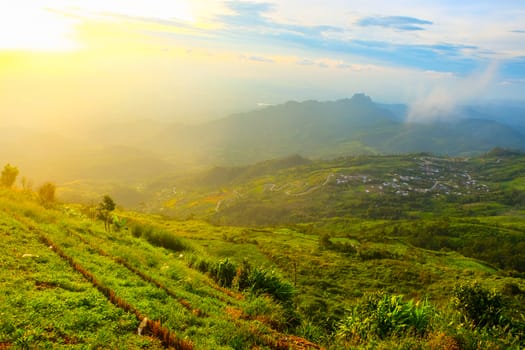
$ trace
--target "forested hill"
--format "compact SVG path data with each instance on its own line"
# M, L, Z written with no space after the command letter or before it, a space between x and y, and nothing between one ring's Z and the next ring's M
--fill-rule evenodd
M404 122L402 106L378 104L365 94L356 94L352 98L325 102L314 101L290 102L232 116L185 130L184 135L177 135L174 142L189 142L196 139L208 157L224 164L249 163L296 153L309 157L331 157L352 154L385 154L415 152L428 152L444 155L480 154L497 146L525 150L525 137L511 125L498 122L496 117L481 118L480 113L466 112L453 117L444 115L434 121L416 122Z

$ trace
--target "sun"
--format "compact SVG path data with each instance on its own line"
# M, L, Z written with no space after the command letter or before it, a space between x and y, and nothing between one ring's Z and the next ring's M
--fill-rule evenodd
M117 22L119 16L142 19L174 20L192 23L196 21L191 1L173 0L92 0L88 1L72 0L17 0L17 1L0 1L0 51L12 50L17 51L68 51L75 50L83 46L81 40L79 40L76 26L82 22L88 21L94 16L107 16L114 17ZM70 12L76 15L68 16Z
M0 3L0 50L48 51L66 51L73 50L79 46L72 37L73 24L71 19L53 13L50 9L46 7L44 2L21 0L16 1L8 1Z

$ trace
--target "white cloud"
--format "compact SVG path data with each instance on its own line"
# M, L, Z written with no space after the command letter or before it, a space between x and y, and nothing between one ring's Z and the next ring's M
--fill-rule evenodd
M484 70L473 74L464 78L451 77L451 79L443 80L439 82L431 89L429 93L416 100L410 107L408 115L407 121L412 122L426 122L454 117L457 111L457 107L474 99L485 92L492 84L496 78L498 73L498 64L494 61ZM446 78L448 76L441 76Z

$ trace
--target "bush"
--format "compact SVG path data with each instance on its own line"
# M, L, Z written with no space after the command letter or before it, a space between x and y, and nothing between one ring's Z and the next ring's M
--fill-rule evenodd
M143 234L143 236L147 241L156 246L158 246L175 251L182 251L187 249L187 245L179 238L172 234L172 233L161 230L156 230L150 229L152 230L146 230Z
M132 225L131 230L132 235L137 238L139 238L148 234L150 234L150 233L153 229L151 226L137 223L137 224Z
M166 248L175 251L181 251L189 249L186 243L181 239L170 232L162 230L156 229L149 225L137 223L131 226L131 232L134 237L139 238L143 238L153 245Z
M294 289L292 285L285 281L283 281L276 275L274 271L270 272L266 270L256 268L251 271L249 278L250 291L255 294L263 293L267 293L273 296L276 300L284 302L291 300L294 294Z
M234 278L235 278L237 269L235 264L229 261L228 259L224 259L219 261L215 266L213 266L210 272L219 284L224 287L231 287Z
M47 204L53 203L55 200L55 196L56 186L52 183L48 182L44 184L38 189L38 195L42 203Z
M397 259L399 258L397 254L384 249L368 247L366 246L362 246L357 252L357 257L364 261L370 260L391 259Z
M119 231L123 230L126 226L126 224L127 220L124 218L119 218L118 216L114 215L112 216L112 220L114 227L115 231L119 232Z
M239 291L248 289L250 286L250 274L252 270L252 268L248 261L249 260L244 259L240 265L241 266L238 266L236 270L236 274L232 282L232 287L237 290Z
M268 294L278 301L287 302L291 300L295 292L293 286L289 283L281 279L274 271L270 271L260 268L252 268L246 259L238 266L228 259L220 260L216 263L211 262L203 258L192 256L188 263L189 266L203 273L208 272L213 279L220 285L224 287L231 288L241 291L249 290L253 295Z
M377 338L383 339L392 336L396 336L405 337L407 333L419 336L423 336L427 333L434 310L428 302L419 303L412 300L404 303L402 295L393 295L382 293L369 294L364 297L359 304L352 309L350 315L343 320L340 324L337 333L338 337L358 343L360 342Z
M503 312L506 306L502 295L498 293L494 290L490 291L480 286L478 282L471 285L459 285L454 288L454 294L453 305L462 313L463 317L477 326L486 326L501 325L503 322Z

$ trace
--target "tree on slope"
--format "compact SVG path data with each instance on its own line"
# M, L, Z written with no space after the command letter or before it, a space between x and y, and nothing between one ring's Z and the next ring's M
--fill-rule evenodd
M19 173L19 171L17 167L12 166L8 163L9 164L6 164L1 174L0 180L2 185L6 187L12 187Z
M110 232L112 220L111 212L115 209L116 205L112 198L108 195L104 195L102 202L99 205L97 209L99 218L104 221L105 230Z

